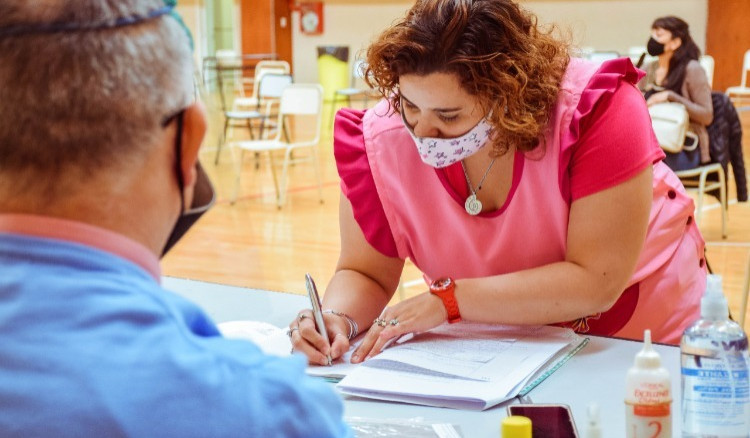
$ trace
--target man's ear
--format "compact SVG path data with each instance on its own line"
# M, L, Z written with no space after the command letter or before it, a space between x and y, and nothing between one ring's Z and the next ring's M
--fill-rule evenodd
M198 158L199 151L207 129L207 120L205 107L199 100L185 109L183 117L182 148L181 154L182 156L181 170L183 175L183 180L185 187L192 187L196 179L196 163Z

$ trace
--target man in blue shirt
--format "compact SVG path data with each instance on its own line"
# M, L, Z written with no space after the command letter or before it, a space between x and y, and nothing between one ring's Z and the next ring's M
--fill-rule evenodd
M166 436L197 437L351 436L344 420L341 400L328 384L304 376L304 357L280 358L266 356L252 343L222 338L212 321L195 305L161 288L159 258L214 197L196 158L207 126L203 107L194 99L192 65L188 36L164 0L7 0L0 2L0 333L0 437Z

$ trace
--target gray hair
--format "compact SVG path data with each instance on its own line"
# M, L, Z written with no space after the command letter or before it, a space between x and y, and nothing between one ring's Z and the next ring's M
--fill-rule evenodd
M33 177L46 180L46 190L51 190L65 178L80 179L98 172L141 165L167 117L176 113L191 103L193 70L192 58L187 34L178 22L167 14L130 25L100 29L57 32L32 32L0 35L0 177L22 176L30 182ZM144 16L165 6L163 0L3 0L0 4L0 29L40 27L52 24L71 24L112 23L123 17Z

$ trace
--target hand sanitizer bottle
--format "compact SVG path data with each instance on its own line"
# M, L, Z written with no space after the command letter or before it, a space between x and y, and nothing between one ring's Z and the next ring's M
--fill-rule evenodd
M682 411L682 429L684 437L750 437L750 387L748 379L748 338L739 325L729 319L727 302L722 292L721 276L709 275L707 279L707 289L701 301L701 318L684 331L681 342Z
M628 370L626 378L626 437L631 438L651 437L656 438L670 438L672 433L671 412L671 386L669 372L662 366L660 356L652 347L650 330L645 330L643 349L636 355L634 366Z

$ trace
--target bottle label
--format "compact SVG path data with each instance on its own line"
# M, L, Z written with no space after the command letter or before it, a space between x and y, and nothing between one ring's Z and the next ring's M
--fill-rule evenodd
M634 415L642 417L661 417L670 415L670 403L661 403L663 404L647 405L634 405L633 407Z
M648 405L628 404L626 407L626 436L629 438L670 438L672 433L672 425L670 411L670 403L659 403L661 404Z
M748 378L748 364L743 354L725 354L718 357L698 356L690 354L682 354L682 405L683 433L688 435L699 434L706 434L726 436L747 436L750 425L750 388Z

